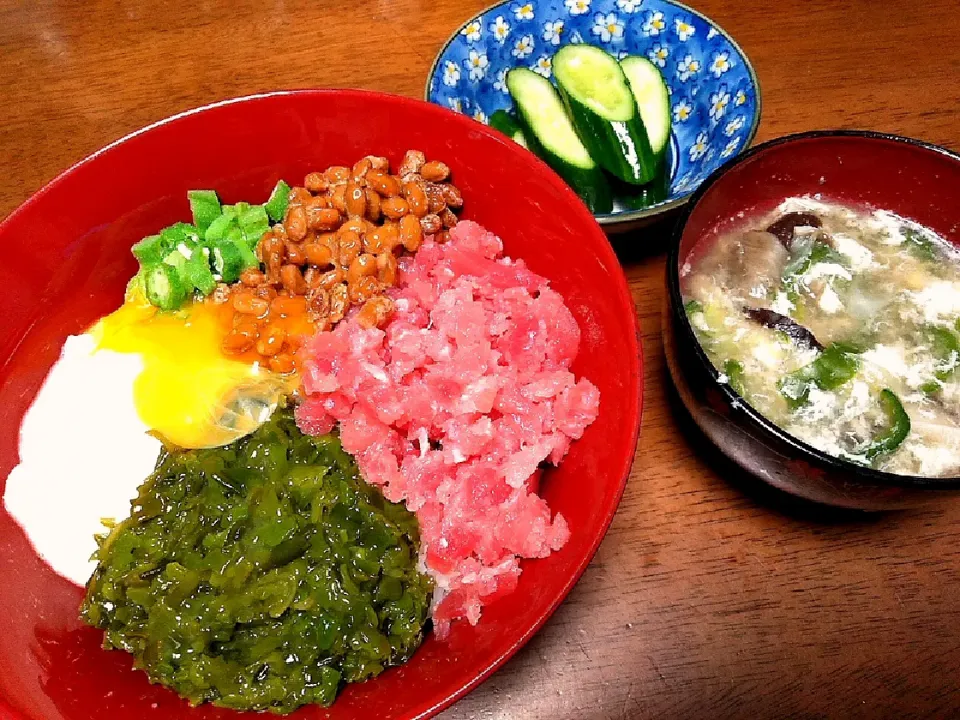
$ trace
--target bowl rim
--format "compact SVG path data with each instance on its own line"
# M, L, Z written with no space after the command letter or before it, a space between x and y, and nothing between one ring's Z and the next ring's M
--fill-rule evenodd
M744 142L732 156L718 166L718 170L746 152L755 138L761 121L763 105L760 80L749 57L737 41L719 24L704 14L677 0L660 0L700 18L708 24L734 48L743 60L756 96L756 108L751 119L751 123ZM703 185L710 176L700 183L673 200L664 201L645 208L595 215L596 222L603 226L613 226L658 216L682 207L691 201L699 187ZM485 7L460 24L444 42L436 54L429 68L424 87L424 100L435 105L430 99L431 82L436 74L441 57L460 34L461 30L468 24L493 9L510 4L514 0L501 0Z
M712 187L721 182L728 172L745 163L755 156L779 146L811 140L843 138L895 143L942 155L960 165L960 153L925 141L889 133L866 130L837 129L800 132L776 138L755 146L711 173L691 196L691 200L674 227L667 256L667 298L671 304L674 321L678 322L684 339L692 345L696 358L712 380L712 388L718 390L726 405L739 412L767 438L787 445L800 456L811 460L834 471L850 473L880 486L902 489L914 489L949 490L960 489L960 477L942 478L900 474L877 470L828 454L793 436L768 419L732 389L729 383L719 381L720 372L712 363L699 342L685 313L680 288L680 243L689 218L703 197Z
M592 216L570 187L551 170L548 181L553 182L560 193L567 193L574 213L580 213L599 234L596 251L619 270L619 283L613 278L613 291L621 296L624 307L631 309L632 345L635 374L628 371L628 378L636 383L636 423L630 435L629 452L625 450L621 471L610 474L615 484L610 499L610 508L601 518L593 538L582 558L541 613L514 641L507 644L474 676L451 692L439 694L434 699L409 708L404 718L408 720L424 720L446 709L478 687L509 660L541 630L574 588L596 555L619 508L636 459L644 407L644 359L641 326L625 273L612 247ZM495 141L512 147L516 144L489 127L466 116L431 102L412 97L379 91L355 88L300 88L269 91L228 98L178 112L146 125L108 143L61 171L31 194L0 221L0 231L17 222L20 216L77 171L102 156L148 132L221 107L277 99L317 96L334 98L348 96L375 102L385 101L444 115L470 132L481 132ZM16 713L0 695L0 718L7 711ZM533 164L549 168L542 160L533 155ZM11 355L17 351L19 343L11 349Z

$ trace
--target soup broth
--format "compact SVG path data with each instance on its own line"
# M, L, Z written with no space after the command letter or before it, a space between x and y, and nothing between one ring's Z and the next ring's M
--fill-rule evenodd
M754 218L695 255L680 271L685 310L701 345L724 381L753 407L790 434L829 454L893 473L939 477L960 475L960 253L932 231L888 212L859 210L806 197L788 199L769 215Z

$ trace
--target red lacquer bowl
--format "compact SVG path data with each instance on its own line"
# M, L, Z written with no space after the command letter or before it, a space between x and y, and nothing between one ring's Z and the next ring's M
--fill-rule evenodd
M737 395L728 382L719 382L717 371L698 342L683 307L680 274L683 265L744 219L771 211L787 197L813 195L848 206L887 210L927 226L955 245L960 246L960 154L915 140L872 132L848 131L819 131L784 137L755 147L708 178L693 197L675 232L667 264L668 291L663 324L664 345L668 366L682 400L699 427L720 450L750 474L786 492L818 503L863 510L880 510L916 506L960 494L960 479L927 478L881 472L826 454L784 432Z
M128 247L143 236L190 215L185 194L190 188L215 188L226 202L264 198L279 178L298 183L309 170L351 162L366 154L387 155L395 164L410 147L449 163L465 199L463 217L477 220L502 237L509 255L522 258L561 293L580 324L583 340L573 371L592 380L602 392L599 418L573 447L561 467L546 474L543 492L552 507L566 516L573 534L565 548L547 559L527 562L516 593L490 606L478 627L458 622L445 642L430 636L409 664L347 689L331 709L304 707L293 717L347 719L423 718L438 712L484 680L534 634L572 588L594 554L618 506L635 453L641 405L641 360L634 306L620 266L599 226L571 190L532 154L468 118L420 101L350 89L274 93L221 103L170 118L105 148L58 177L0 224L0 285L6 288L0 344L0 491L17 459L18 424L68 334L77 333L121 303L125 284L136 268ZM0 509L0 718L42 720L73 719L233 718L240 714L207 706L192 709L169 690L149 684L125 653L100 649L101 632L83 626L76 616L83 591L54 574L38 557L10 516ZM64 418L63 428L51 428L51 451L56 451L56 434L83 418Z

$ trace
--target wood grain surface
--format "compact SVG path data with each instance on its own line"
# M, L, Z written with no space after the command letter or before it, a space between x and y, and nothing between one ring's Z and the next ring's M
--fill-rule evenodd
M665 373L660 340L665 235L663 227L620 241L620 251L642 323L646 362L646 405L636 463L618 515L593 564L554 618L506 668L442 716L447 720L654 718L960 717L960 502L921 511L869 516L813 509L754 486L712 452L684 419ZM484 6L484 0L315 0L122 2L5 0L0 6L0 216L6 215L55 174L112 140L167 115L222 98L280 88L354 86L420 97L432 58L451 31ZM763 118L758 140L815 128L866 128L901 133L960 149L960 5L954 0L907 4L890 0L784 0L761 2L703 0L695 5L736 37L756 67L763 89Z

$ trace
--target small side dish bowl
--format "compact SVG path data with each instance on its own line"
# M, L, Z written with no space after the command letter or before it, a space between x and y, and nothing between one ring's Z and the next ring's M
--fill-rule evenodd
M484 124L498 110L513 107L505 83L505 74L514 67L528 67L548 78L552 76L551 57L566 44L583 43L599 46L618 58L631 55L645 56L659 67L669 88L673 127L668 159L670 185L665 199L642 209L621 209L595 217L608 233L617 233L639 228L683 205L698 186L715 169L750 145L760 123L761 101L757 77L745 53L729 35L713 21L681 3L670 0L506 0L488 8L456 30L437 55L426 84L426 100L471 116Z
M597 384L602 396L598 419L573 446L561 467L544 475L544 495L553 510L564 514L572 534L566 546L548 558L526 563L516 592L489 606L479 624L455 623L445 641L431 634L408 663L345 689L331 708L303 707L296 718L409 720L430 717L482 682L536 632L575 584L595 552L618 506L635 455L640 413L642 367L634 307L623 273L606 237L571 190L541 162L504 137L450 111L417 100L357 90L312 90L271 93L218 103L169 118L110 145L61 174L0 224L0 240L7 251L0 278L10 291L0 332L0 495L17 460L19 424L67 336L81 331L122 302L125 285L137 267L129 247L142 237L187 215L186 191L193 188L215 188L225 202L266 196L280 178L299 183L307 172L375 153L397 164L409 148L448 159L464 200L464 215L503 237L506 251L549 279L575 316L583 334L573 369ZM145 673L132 671L128 653L102 650L103 632L82 624L78 615L83 592L43 563L14 519L0 506L0 709L3 720L77 719L95 717L172 719L257 717L207 705L192 709L171 690L149 683ZM61 427L51 428L51 452L67 451L55 438L85 418L65 418Z
M685 263L747 217L772 211L784 198L807 195L848 206L889 211L931 229L954 245L960 245L960 207L957 203L957 189L960 185L960 155L916 140L870 132L834 131L796 134L757 146L707 179L693 197L675 231L667 264L668 292L664 311L663 334L669 369L680 396L698 426L717 447L744 470L781 490L820 503L865 510L877 510L920 505L947 495L960 495L960 478L939 479L882 472L826 454L788 434L744 401L722 377L699 343L683 307L681 276Z

